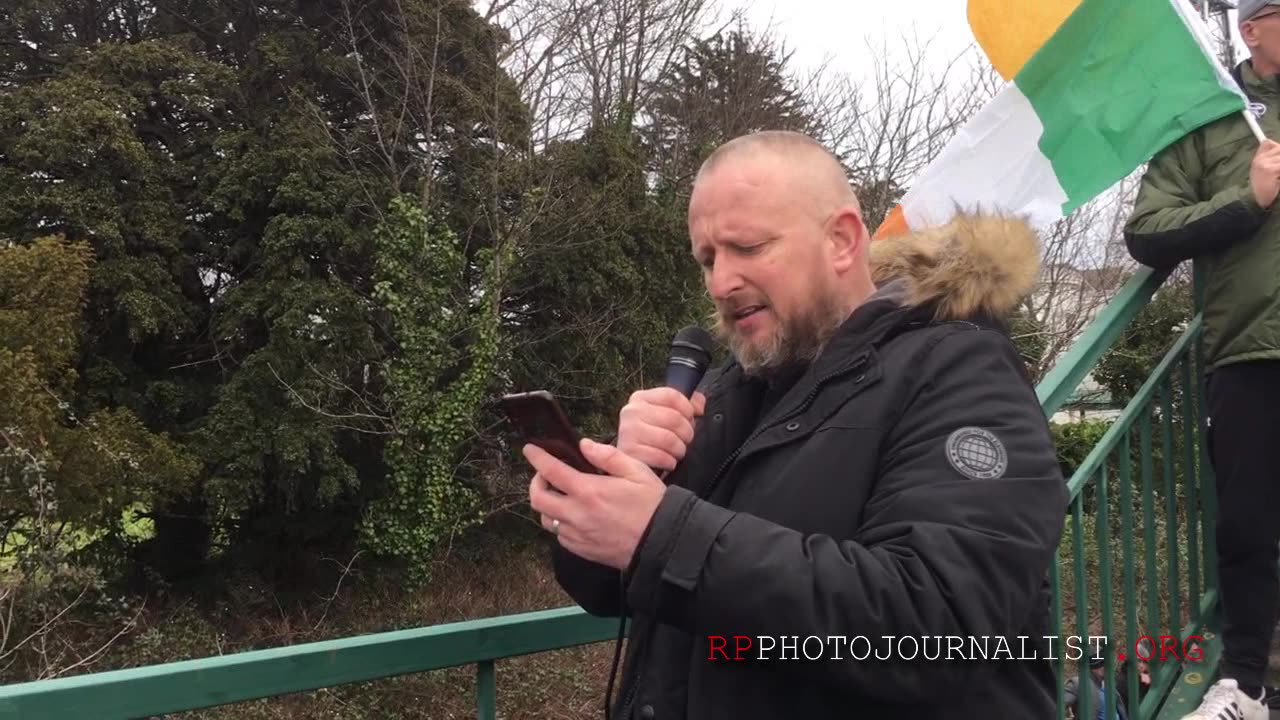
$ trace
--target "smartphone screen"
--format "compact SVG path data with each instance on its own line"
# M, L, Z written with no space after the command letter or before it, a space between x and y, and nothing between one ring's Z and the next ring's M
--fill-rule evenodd
M579 471L598 474L598 470L591 465L580 452L579 446L580 436L572 426L555 396L545 390L504 396L501 401L505 413L526 441L539 447Z

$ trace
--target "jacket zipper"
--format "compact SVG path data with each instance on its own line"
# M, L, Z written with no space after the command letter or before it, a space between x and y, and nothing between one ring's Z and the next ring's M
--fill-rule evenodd
M867 364L868 356L864 354L851 365L828 374L819 379L801 404L797 408L778 420L768 425L760 427L729 456L725 460L718 469L707 489L706 494L703 499L709 501L726 471L748 445L763 433L803 413L813 401L820 390L826 383L843 375L857 371Z

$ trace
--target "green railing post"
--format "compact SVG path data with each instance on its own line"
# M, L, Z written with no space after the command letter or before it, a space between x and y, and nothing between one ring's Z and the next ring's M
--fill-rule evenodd
M1097 477L1096 494L1097 507L1095 518L1095 528L1098 547L1100 598L1102 617L1102 633L1108 644L1104 657L1108 691L1103 695L1104 718L1116 718L1115 702L1116 693L1109 690L1113 684L1110 679L1115 677L1115 646L1114 627L1112 615L1112 597L1110 555L1110 527L1107 466L1103 464Z
M1191 360L1188 355L1180 364L1182 387L1182 421L1184 440L1184 466L1182 476L1186 493L1188 577L1191 619L1198 623L1201 619L1197 599L1201 597L1200 573L1199 530L1201 519L1197 489L1195 430L1197 419L1193 399L1194 395Z
M1162 465L1164 481L1166 524L1166 546L1168 559L1167 574L1169 616L1170 621L1167 627L1171 630L1181 627L1182 623L1180 598L1181 594L1181 577L1177 537L1178 524L1178 507L1174 475L1175 448L1173 444L1172 405L1169 380L1164 380L1160 386L1160 404L1163 454Z
M1125 648L1126 653L1134 649L1138 635L1137 599L1134 560L1134 544L1133 537L1134 527L1131 470L1131 433L1126 431L1120 447L1120 488L1122 548L1124 583L1126 639ZM1138 673L1130 671L1127 675L1127 688L1123 689L1127 698L1126 708L1138 708Z
M1055 559L1050 568L1051 609L1054 637L1059 639L1063 638L1062 625L1062 596L1060 563ZM1065 695L1066 647L1054 651L1055 659L1054 666L1057 679L1057 696L1058 720L1065 720Z
M1157 570L1156 519L1154 508L1153 469L1151 426L1150 411L1143 407L1140 418L1140 441L1143 527L1145 569L1144 585L1147 591L1144 635L1156 636L1160 635L1160 623L1158 593L1160 587Z
M491 660L487 660L477 663L477 714L478 720L496 720L496 690L495 663Z
M1088 590L1085 566L1083 512L1083 494L1078 494L1071 504L1073 567L1075 576L1075 583L1077 635L1081 638L1088 638L1090 634L1088 626ZM1085 651L1081 653L1077 666L1077 700L1080 705L1080 717L1091 718L1094 712L1091 674L1088 665L1093 646L1086 642Z
M1045 376L1036 388L1037 396L1047 416L1057 412L1088 374L1094 369L1110 347L1168 277L1170 271L1140 268L1118 292L1115 298L1084 331L1080 337Z

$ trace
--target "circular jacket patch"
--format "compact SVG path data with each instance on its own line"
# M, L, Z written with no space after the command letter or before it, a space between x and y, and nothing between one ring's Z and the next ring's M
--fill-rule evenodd
M947 438L946 453L949 462L960 473L971 478L984 480L1002 477L1006 471L1008 462L1007 451L1001 442L991 432L975 427L965 427L955 431Z

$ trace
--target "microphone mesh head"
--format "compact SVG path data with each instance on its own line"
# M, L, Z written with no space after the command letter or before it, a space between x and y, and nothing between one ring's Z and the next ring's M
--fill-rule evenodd
M675 337L672 343L671 357L688 359L704 367L710 364L714 340L708 332L697 326L689 326L681 330Z

